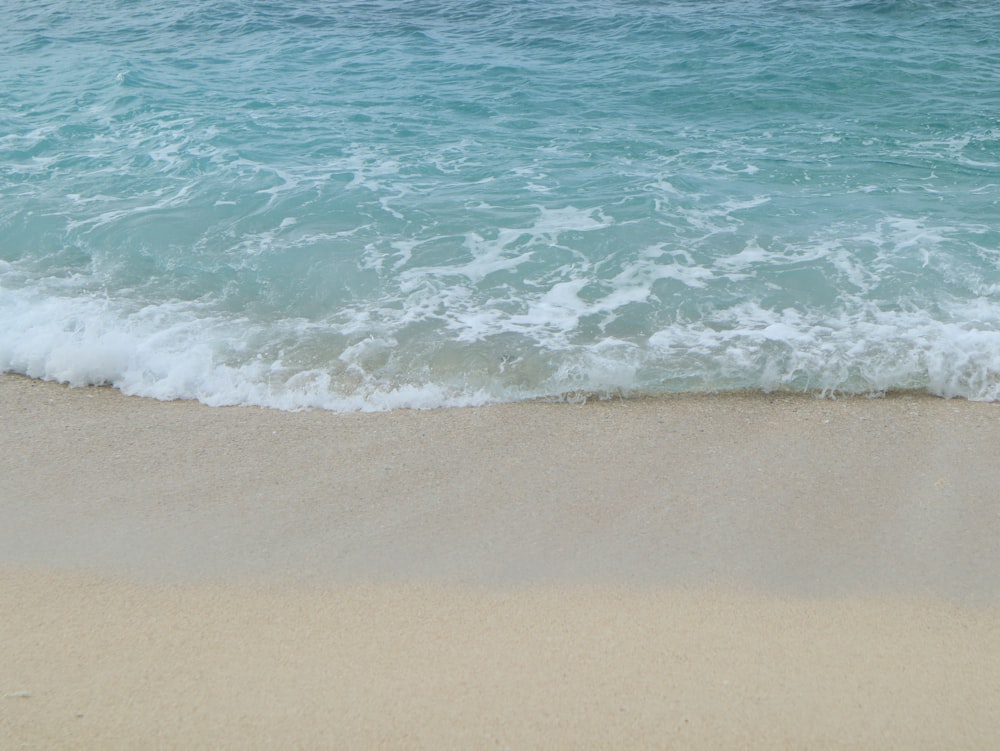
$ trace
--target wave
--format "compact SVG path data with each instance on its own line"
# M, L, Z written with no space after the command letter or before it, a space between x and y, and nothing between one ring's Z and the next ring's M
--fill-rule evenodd
M205 311L186 303L155 304L128 310L107 299L91 296L55 297L28 290L0 290L0 370L74 385L109 384L128 394L163 399L194 399L209 405L256 405L286 410L317 408L342 411L463 406L543 398L572 399L595 395L625 396L683 391L792 390L830 394L869 394L916 388L939 396L1000 401L1000 311L986 299L957 304L948 320L935 320L922 310L881 311L872 306L818 319L791 309L772 311L748 302L723 310L706 320L671 325L638 342L609 336L586 344L566 342L561 346L541 346L515 331L475 342L385 338L333 336L331 327L295 318L266 324Z

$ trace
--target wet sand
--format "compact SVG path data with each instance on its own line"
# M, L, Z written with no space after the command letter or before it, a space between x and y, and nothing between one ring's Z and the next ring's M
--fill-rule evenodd
M0 387L0 747L23 748L664 748L773 747L985 748L1000 740L1000 406L918 396L830 400L784 395L731 395L373 414L290 413L133 399L109 389L73 389L4 375Z

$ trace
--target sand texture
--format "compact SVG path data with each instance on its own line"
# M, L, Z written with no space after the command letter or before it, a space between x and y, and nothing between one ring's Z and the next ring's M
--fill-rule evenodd
M734 395L376 414L291 413L134 399L109 389L72 389L4 375L0 393L0 749L269 748L995 748L1000 738L1000 406L902 395L876 400Z

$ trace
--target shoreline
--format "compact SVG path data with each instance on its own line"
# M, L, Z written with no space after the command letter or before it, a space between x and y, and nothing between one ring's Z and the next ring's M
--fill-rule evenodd
M829 400L791 395L714 395L570 404L538 403L380 413L287 412L130 398L108 388L76 388L0 375L0 577L0 745L16 748L531 748L985 748L1000 743L1000 405L915 395Z
M1000 603L1000 517L995 506L1000 479L1000 405L915 395L831 400L793 395L704 395L573 404L527 403L422 411L373 413L285 412L249 407L220 407L128 397L108 388L73 388L11 376L0 378L0 472L7 478L0 513L0 563L54 565L149 578L333 581L423 580L477 584L580 583L717 586L805 596L890 593Z

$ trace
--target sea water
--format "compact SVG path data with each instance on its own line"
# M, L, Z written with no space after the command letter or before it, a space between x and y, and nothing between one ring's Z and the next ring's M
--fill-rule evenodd
M0 15L0 370L76 384L111 384L130 394L284 408L376 409L686 391L787 389L832 394L912 389L982 400L1000 400L1000 3L945 0L226 0L5 0Z

